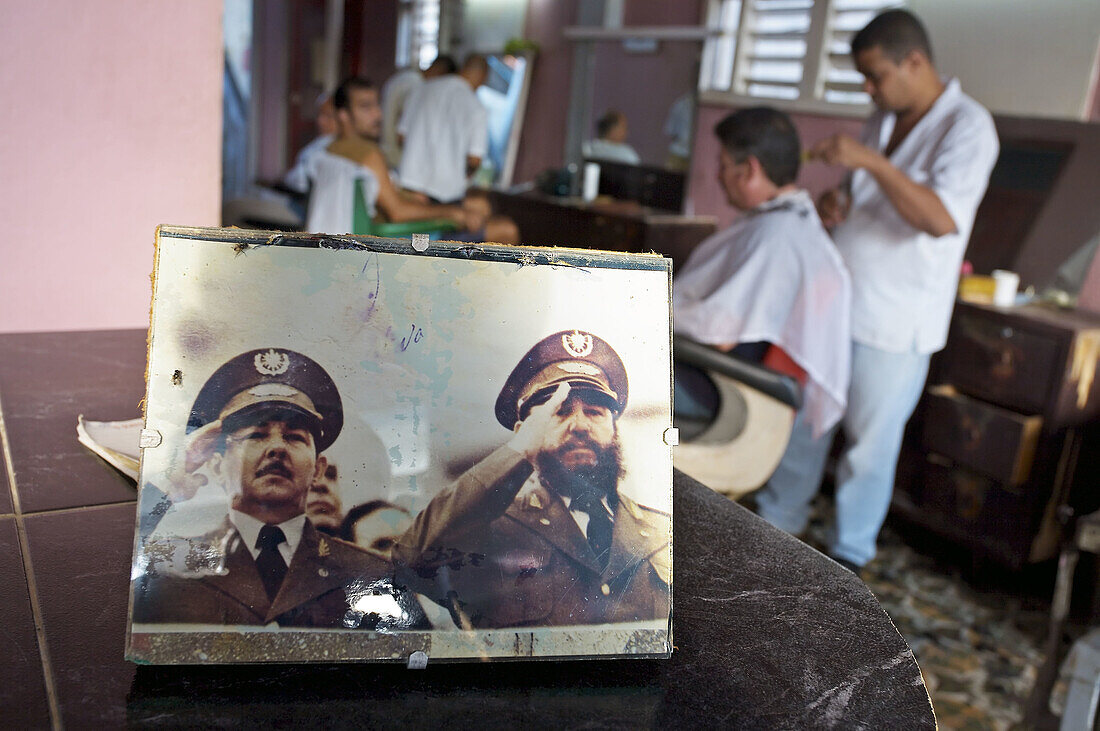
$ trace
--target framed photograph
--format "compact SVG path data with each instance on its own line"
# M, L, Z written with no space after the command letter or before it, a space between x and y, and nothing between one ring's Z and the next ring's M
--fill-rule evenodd
M672 518L670 261L660 256L456 243L402 240L161 227L157 239L127 657L141 663L335 662L671 656Z

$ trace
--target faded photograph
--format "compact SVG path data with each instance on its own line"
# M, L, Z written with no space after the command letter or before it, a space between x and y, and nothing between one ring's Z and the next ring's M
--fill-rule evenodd
M418 650L436 658L666 656L671 652L671 504L669 274L667 261L658 257L433 243L423 255L395 242L286 238L273 245L263 236L223 230L161 229L158 241L138 528L135 540L129 657L147 663L401 659ZM522 639L499 643L501 630Z

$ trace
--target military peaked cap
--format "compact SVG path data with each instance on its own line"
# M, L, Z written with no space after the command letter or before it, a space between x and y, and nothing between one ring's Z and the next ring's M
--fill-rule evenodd
M334 381L318 363L303 354L285 349L267 348L245 352L226 362L211 375L196 397L187 425L188 433L220 419L226 432L267 419L291 416L302 418L313 432L318 454L329 447L340 433L343 422L342 402Z
M571 388L621 414L627 403L628 384L625 366L617 353L606 341L592 334L576 330L567 330L548 336L531 348L509 375L496 401L495 412L498 423L511 430L517 422L523 420L532 406L546 401L560 383L569 383Z

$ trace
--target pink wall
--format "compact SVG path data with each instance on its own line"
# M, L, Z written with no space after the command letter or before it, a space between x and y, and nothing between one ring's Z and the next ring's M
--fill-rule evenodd
M727 107L700 105L697 115L696 130L688 192L690 210L699 215L713 215L719 218L719 228L727 226L736 218L736 211L728 205L717 181L719 144L713 132L714 127L721 119L734 110ZM843 132L854 136L858 134L862 125L861 120L804 114L792 114L791 118L798 130L803 147L807 147L832 134ZM797 183L811 192L815 197L825 190L838 184L844 176L844 170L810 162L802 166Z
M584 140L596 137L596 121L609 109L617 109L627 116L629 128L629 144L634 147L646 165L663 165L667 157L669 141L663 131L669 109L680 96L693 90L698 76L697 66L702 46L697 42L666 42L660 42L655 53L634 53L626 51L620 42L604 42L595 44L593 97L590 103L590 118L585 130ZM623 27L674 26L693 26L702 23L703 15L699 2L655 3L651 1L642 3L634 2L625 4Z
M571 45L563 36L563 29L575 23L577 9L576 0L530 0L525 23L525 38L539 44L539 53L534 62L528 100L513 179L517 182L533 180L538 173L548 167L561 167L567 117L573 54Z
M157 224L217 225L220 199L222 58L221 1L208 0L168 3L129 0L95 3L72 0L38 0L0 5L0 98L7 100L0 108L0 211L5 233L0 246L0 332L145 327L148 323L154 231Z

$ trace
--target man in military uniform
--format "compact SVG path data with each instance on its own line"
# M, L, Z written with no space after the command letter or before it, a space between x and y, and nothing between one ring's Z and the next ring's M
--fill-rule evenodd
M495 404L496 419L514 434L507 444L494 451L431 501L394 548L394 562L409 573L409 581L429 580L423 591L451 609L459 626L484 628L630 622L668 618L670 603L670 516L632 501L619 490L623 478L617 422L627 403L627 377L623 363L611 346L593 334L566 330L547 337L533 347L509 375Z
M322 366L298 352L271 348L245 352L226 362L210 377L197 396L188 421L187 470L203 467L225 487L231 509L220 527L202 536L145 540L143 549L147 562L144 575L134 581L134 622L293 626L300 627L423 629L429 627L412 594L393 588L391 565L351 544L318 532L304 512L311 483L324 476L328 462L322 454L338 437L343 423L342 403L336 386Z

